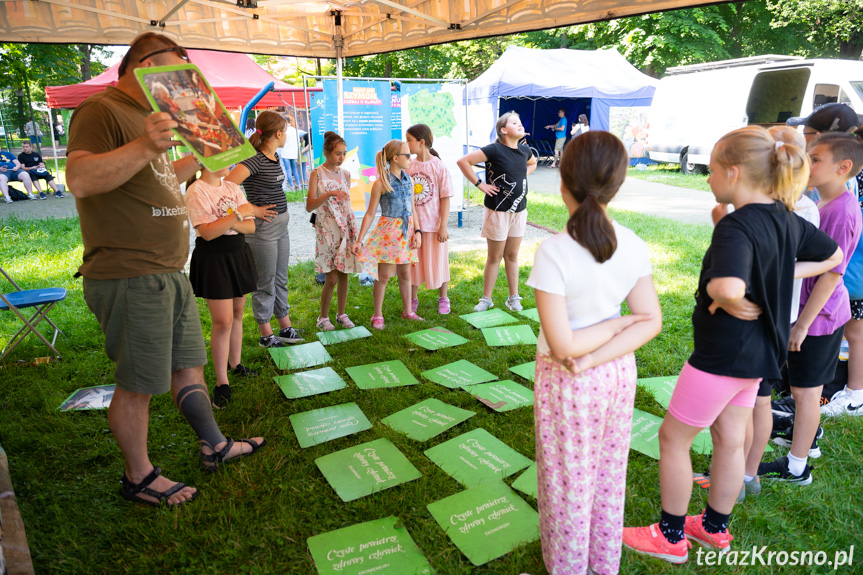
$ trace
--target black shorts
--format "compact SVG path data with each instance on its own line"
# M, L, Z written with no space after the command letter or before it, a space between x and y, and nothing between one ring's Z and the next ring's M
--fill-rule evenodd
M38 180L36 179L44 180L49 182L54 179L53 175L47 171L41 172L33 171L28 172L32 180Z
M850 300L850 307L852 319L857 320L863 319L863 299L859 300Z
M788 369L790 387L807 388L819 387L831 383L834 378L842 339L844 332L844 325L831 334L820 336L807 336L801 346L801 352L788 352Z

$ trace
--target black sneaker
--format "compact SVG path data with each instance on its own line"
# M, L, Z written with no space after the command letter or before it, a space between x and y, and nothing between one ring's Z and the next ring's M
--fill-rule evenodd
M787 431L793 425L794 419L789 417L778 415L774 413L772 415L773 423L771 433L771 438L775 438L779 433Z
M775 430L775 436L772 440L774 444L790 449L793 439L794 424L792 419L791 425L785 430ZM819 426L809 452L808 456L812 458L819 458L822 453L818 445L818 440L823 437L824 433L823 427Z
M793 416L796 412L795 399L790 396L788 397L777 400L771 402L771 408L773 413L780 416L787 417Z
M274 348L285 347L284 343L274 334L269 335L260 337L259 342L259 347L270 348Z
M65 197L63 193L58 189L55 193L55 198L63 198Z
M759 464L758 475L765 479L769 479L783 481L799 485L807 485L811 484L813 480L811 472L812 468L808 465L806 465L801 475L795 475L790 472L788 468L788 457L786 456L771 462L763 462Z
M218 385L213 390L212 398L211 400L213 408L218 409L225 409L231 400L231 389L229 385Z
M297 330L292 327L288 327L280 330L278 336L281 342L290 344L301 343L305 341Z
M235 367L231 369L229 365L229 371L233 374L242 377L254 377L260 374L254 369L248 368L240 363Z

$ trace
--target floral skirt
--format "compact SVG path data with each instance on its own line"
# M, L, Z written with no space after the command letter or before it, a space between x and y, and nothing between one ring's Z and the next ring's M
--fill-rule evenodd
M368 272L377 280L377 274L376 263L401 264L418 263L417 251L409 247L410 237L406 238L401 229L403 219L397 218L380 217L376 226L369 235L364 245L360 258L366 267L375 269ZM412 219L409 217L408 226L409 233L413 230Z

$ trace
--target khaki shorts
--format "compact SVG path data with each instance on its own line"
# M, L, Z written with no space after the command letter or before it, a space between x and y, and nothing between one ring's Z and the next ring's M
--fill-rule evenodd
M84 277L83 285L85 302L96 317L105 336L105 349L108 356L116 364L115 377L117 386L127 391L151 395L165 393L171 389L171 373L178 370L202 366L208 362L197 305L189 280L182 271L123 279L97 280Z
M557 138L555 141L554 150L557 151L563 151L566 140L565 136L564 138Z
M481 233L481 237L494 241L504 241L508 238L513 237L523 237L525 230L527 219L527 210L513 213L509 212L498 212L485 207L484 209L483 222Z

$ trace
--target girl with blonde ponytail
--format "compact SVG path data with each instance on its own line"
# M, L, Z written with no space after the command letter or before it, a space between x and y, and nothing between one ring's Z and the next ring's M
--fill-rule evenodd
M536 357L535 400L536 447L542 551L546 567L552 573L618 573L620 559L620 533L623 523L627 459L637 374L633 352L658 334L661 328L661 311L653 282L647 244L628 229L608 219L607 203L615 196L626 175L628 156L620 140L607 132L594 131L576 138L565 148L560 162L561 192L570 217L566 230L540 244L527 285L534 288L541 325ZM621 301L627 302L631 315L621 316Z
M400 292L403 306L402 318L413 321L422 320L411 308L411 265L417 262L417 250L422 246L422 231L414 222L415 207L412 181L407 171L409 167L411 154L407 143L397 140L390 140L376 156L377 178L372 187L369 202L357 240L352 247L352 252L365 263L377 265L370 270L376 281L373 290L373 304L374 310L371 320L372 328L381 330L385 327L382 308L387 283L394 273L398 275ZM381 215L365 246L363 240L374 218L379 204L381 208Z
M796 146L775 141L763 127L751 126L728 133L717 142L711 155L709 184L718 203L733 204L735 211L719 219L702 264L693 316L694 350L680 374L659 434L661 509L659 524L623 530L623 546L674 563L686 563L692 540L721 552L728 551L733 538L728 530L730 514L744 483L744 441L761 379L778 379L787 355L790 333L790 314L793 278L820 275L843 261L836 242L791 211L807 170L804 153ZM707 509L687 517L693 482L690 448L697 433L709 426L714 443Z

